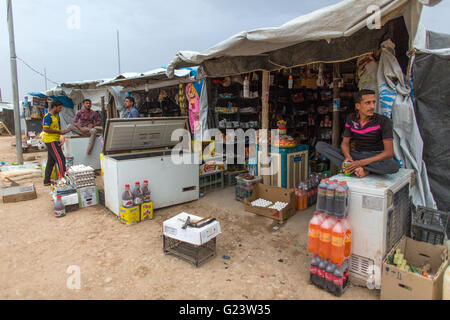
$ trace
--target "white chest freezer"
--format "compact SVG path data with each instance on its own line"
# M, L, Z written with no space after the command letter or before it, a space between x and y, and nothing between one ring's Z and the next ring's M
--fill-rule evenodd
M64 152L66 156L73 156L73 165L78 165L83 164L87 166L90 166L97 170L101 170L100 157L100 153L102 152L101 141L101 136L97 136L95 142L94 146L90 155L86 154L89 142L90 137L76 136L65 136Z
M188 122L186 117L179 117L175 118L144 118L127 120L119 119L108 120L106 127L103 150L103 163L105 194L105 206L118 216L122 195L126 184L130 184L133 189L135 182L140 182L142 187L143 180L148 180L152 199L155 209L161 208L199 199L199 165L192 162L185 164L178 164L171 160L172 148L180 142L171 140L173 131L179 129L188 130Z
M340 174L330 178L348 182L350 193L348 218L352 228L352 254L350 260L350 280L355 284L379 289L381 285L381 274L382 262L386 255L405 233L409 237L411 220L411 189L413 185L414 174L413 170L401 169L396 174L388 175L370 175L364 178L350 177Z

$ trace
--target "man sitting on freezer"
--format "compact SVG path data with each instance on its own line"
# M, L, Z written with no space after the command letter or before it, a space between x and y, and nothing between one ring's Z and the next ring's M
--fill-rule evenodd
M394 159L393 142L393 132L391 120L385 116L378 114L374 112L376 103L375 92L371 90L361 90L355 94L355 106L358 113L349 115L345 125L344 136L340 150L324 142L318 142L315 150L323 155L346 172L353 174L361 178L373 173L378 174L391 174L396 173L399 169L399 163ZM350 152L350 140L355 141L357 150ZM343 163L349 163L346 167Z
M84 136L90 136L89 142L87 150L87 154L90 155L94 146L97 132L96 126L98 126L102 123L96 111L91 110L92 102L88 99L83 100L83 108L77 112L73 121L68 127L71 131L79 135Z

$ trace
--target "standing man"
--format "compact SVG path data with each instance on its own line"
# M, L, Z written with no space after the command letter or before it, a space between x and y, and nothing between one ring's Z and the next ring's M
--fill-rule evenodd
M92 102L88 99L83 100L83 108L77 112L75 117L72 123L68 127L70 130L82 136L90 136L89 142L87 150L87 155L91 154L95 142L97 131L95 127L100 125L101 121L96 111L91 110Z
M126 106L127 111L125 114L124 119L128 119L139 118L139 113L137 109L135 107L135 101L133 97L127 97L124 102L125 108Z
M54 100L51 105L49 111L44 117L43 122L43 126L44 136L43 140L47 147L48 153L47 163L45 173L44 186L50 186L50 178L55 164L57 164L60 175L64 175L66 170L65 164L66 160L61 147L60 140L60 136L70 132L70 129L60 130L59 119L58 114L62 111L63 103L60 101Z
M399 169L399 163L394 159L393 138L393 132L391 120L385 116L375 113L376 100L374 91L365 89L360 91L355 94L355 107L358 113L349 115L345 125L344 137L341 146L341 150L323 142L316 143L316 150L345 171L362 178L372 173L379 174L391 174L396 173ZM350 152L350 140L354 140L356 144L356 151ZM351 163L344 168L345 162Z

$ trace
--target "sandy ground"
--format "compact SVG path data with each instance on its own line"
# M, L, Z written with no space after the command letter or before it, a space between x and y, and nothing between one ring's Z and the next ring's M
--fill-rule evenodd
M276 231L274 220L245 212L242 203L234 200L234 188L209 193L198 201L155 211L155 219L132 226L122 225L113 214L104 207L98 206L72 212L62 219L52 217L52 203L49 193L51 188L43 186L41 178L26 181L34 182L38 195L36 200L10 204L0 204L0 299L204 299L295 300L354 299L371 300L379 298L379 292L352 286L340 299L308 283L310 255L306 254L307 224L313 213L312 209L302 212L298 212ZM162 248L162 222L184 211L201 216L211 215L221 222L222 233L217 239L217 256L198 268L176 257L164 255ZM15 162L15 150L10 145L14 138L0 136L0 161ZM80 289L69 289L73 275L71 266L79 267L81 278ZM47 153L37 153L45 159ZM224 255L230 256L230 260L223 260Z

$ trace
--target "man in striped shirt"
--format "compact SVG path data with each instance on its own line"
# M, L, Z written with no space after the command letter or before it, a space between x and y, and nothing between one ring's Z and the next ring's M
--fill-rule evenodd
M391 120L385 116L378 114L374 112L376 103L375 92L371 90L362 90L355 94L355 106L358 113L349 115L345 125L344 136L340 150L323 142L316 143L316 150L327 158L336 165L340 167L347 172L355 175L361 178L366 176L371 173L380 174L391 174L399 171L399 163L394 159L393 140L393 132ZM350 151L350 140L355 141L356 147L355 151ZM350 163L344 169L344 163Z

